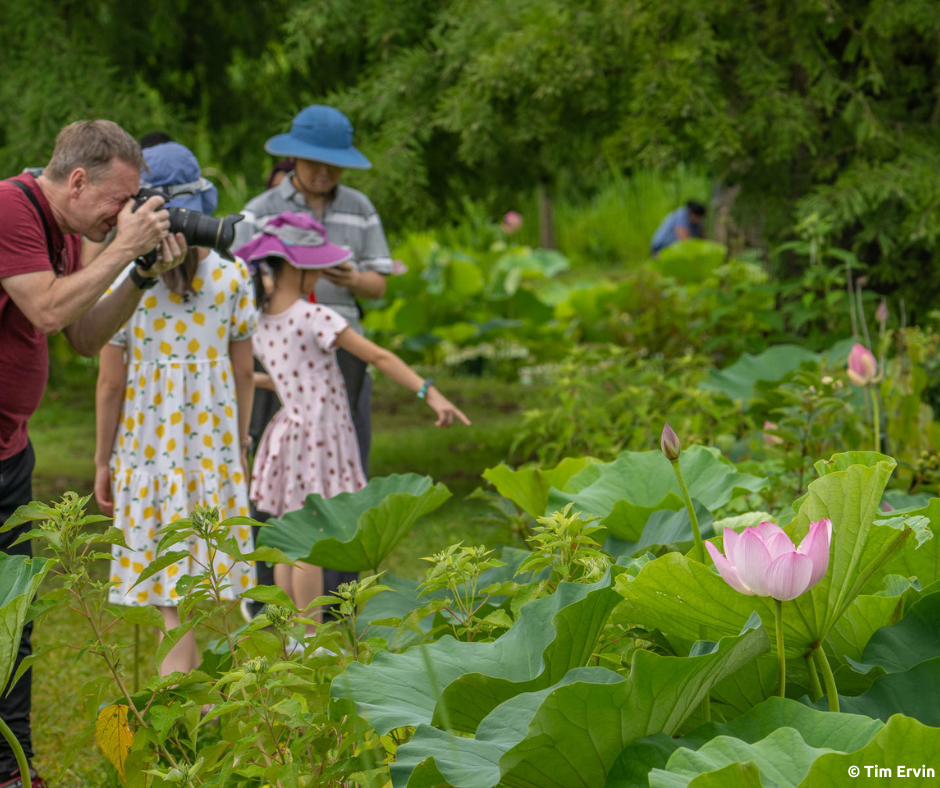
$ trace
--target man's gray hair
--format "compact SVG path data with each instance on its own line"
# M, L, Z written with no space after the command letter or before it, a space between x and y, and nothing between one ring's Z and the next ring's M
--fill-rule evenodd
M139 169L146 169L145 161L138 142L116 123L106 120L76 121L63 128L57 136L54 152L43 174L52 181L59 183L67 179L76 168L83 168L87 173L90 181L96 181L109 169L112 161L117 158Z

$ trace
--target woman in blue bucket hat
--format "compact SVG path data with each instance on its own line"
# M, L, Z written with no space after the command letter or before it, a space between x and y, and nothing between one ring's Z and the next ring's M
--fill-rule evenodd
M351 259L342 265L327 270L316 284L315 302L328 306L342 315L354 331L361 334L359 299L380 299L386 292L386 277L393 272L392 262L379 215L369 199L363 193L340 183L344 169L369 169L372 163L353 145L353 126L343 113L332 107L314 104L300 111L294 119L290 131L270 138L264 148L272 156L292 159L293 168L279 184L249 201L242 211L245 219L236 226L235 248L245 244L258 234L269 219L286 212L310 214L325 226L328 242L348 248ZM363 469L368 476L368 458L371 441L371 380L363 362L343 350L338 350L337 360L344 379ZM273 393L258 391L250 432L257 441L280 404ZM324 580L328 590L357 576L326 569ZM259 567L259 581L269 583L263 565Z

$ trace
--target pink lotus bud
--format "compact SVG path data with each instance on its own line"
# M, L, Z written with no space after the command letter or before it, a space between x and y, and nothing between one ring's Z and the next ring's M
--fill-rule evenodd
M666 422L662 431L661 440L661 449L666 458L671 462L678 461L682 447L679 439L674 430Z
M886 324L889 318L889 311L887 305L886 300L882 299L875 313L876 320L883 326Z
M523 221L522 217L517 211L509 211L504 216L501 223L501 227L504 233L508 235L514 234L516 232L522 227Z
M406 264L405 264L400 260L392 260L392 275L401 275L405 274L409 270Z
M896 509L886 501L882 501L882 511L886 513L894 511Z
M767 430L774 430L778 429L778 425L769 421L765 421L763 427L765 431L763 434L763 438L765 445L770 446L782 444L784 443L783 438L768 433Z
M724 555L710 541L705 544L721 576L732 588L746 595L769 596L780 601L788 601L804 593L821 580L828 570L832 525L829 518L810 524L809 532L797 549L783 530L775 524L764 522L755 527L746 528L740 535L728 528L723 531Z
M873 382L878 372L877 362L872 352L857 342L852 348L849 354L847 372L849 378L853 385L860 386L866 386Z

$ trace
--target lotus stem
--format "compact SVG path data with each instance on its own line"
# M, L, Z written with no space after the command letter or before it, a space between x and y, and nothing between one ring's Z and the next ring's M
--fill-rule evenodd
M701 703L701 708L703 720L705 722L711 722L710 701L710 693L707 691ZM699 626L699 635L701 640L707 640L707 627L703 624Z
M699 525L692 501L679 464L679 460L675 459L671 464L675 473L685 504L690 519L695 545L696 559L701 563L705 563L705 550L700 531Z
M23 781L30 781L30 775L29 764L21 745L4 721L0 718L0 732L13 752L15 756L20 775Z
M838 693L833 673L831 667L823 649L821 644L814 648L813 653L819 668L823 675L828 697L830 711L839 712L839 702Z
M783 619L782 601L774 599L775 609L776 639L778 658L779 685L778 692L779 697L786 698L786 664L784 648Z
M805 655L805 659L811 683L811 688L813 692L813 698L814 702L819 701L823 694L818 675L813 658L812 652Z
M880 412L878 398L874 386L869 386L869 388L872 404L873 425L874 443L874 451L880 453L881 449L880 422Z

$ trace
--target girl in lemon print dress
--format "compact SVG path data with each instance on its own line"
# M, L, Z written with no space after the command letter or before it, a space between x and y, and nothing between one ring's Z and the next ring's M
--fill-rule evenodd
M159 279L157 285L144 293L137 310L101 354L97 398L96 496L101 510L113 516L131 550L112 547L110 602L121 604L158 606L169 628L179 625L175 584L180 576L201 572L195 561L206 562L206 544L194 540L188 546L192 556L168 567L132 589L141 571L154 560L161 526L187 516L196 504L219 506L221 517L249 514L245 455L253 389L252 335L257 324L251 281L244 262L226 260L210 249L191 248L184 263ZM170 204L211 214L218 200L213 186L201 180L197 161L185 146L170 142L143 150L150 171L141 177L155 187L189 184L204 191L170 200ZM198 654L191 633L170 652L160 669L163 675L198 667ZM223 566L229 599L253 584L254 568L244 562ZM232 528L242 552L252 551L250 527Z

